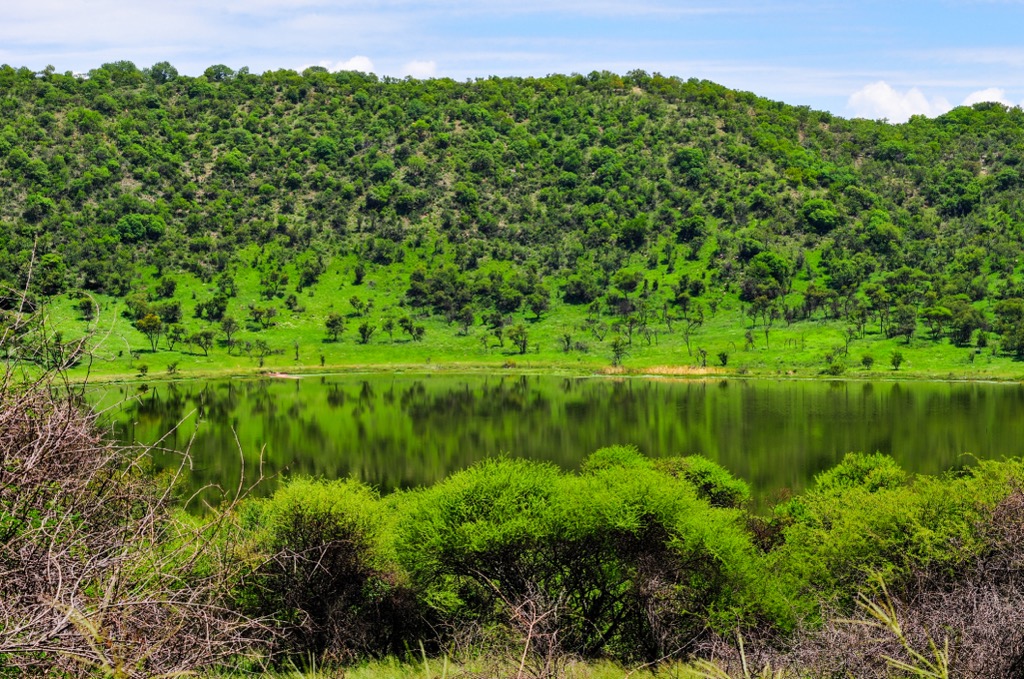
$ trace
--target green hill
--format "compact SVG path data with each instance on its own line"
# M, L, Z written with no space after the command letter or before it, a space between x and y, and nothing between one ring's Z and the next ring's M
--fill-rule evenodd
M1024 242L1024 112L989 103L899 125L838 117L697 81L640 72L475 80L399 80L314 68L257 75L213 65L202 77L184 77L166 62L143 70L119 61L82 76L0 67L0 281L9 291L5 323L15 324L17 291L28 289L34 306L46 308L46 326L20 327L19 357L51 361L75 339L88 336L93 372L122 374L146 368L195 373L273 367L448 363L599 367L618 362L636 369L678 366L761 372L873 374L897 366L920 374L1007 377L1020 373L1014 360L1024 354L1024 292L1019 261Z

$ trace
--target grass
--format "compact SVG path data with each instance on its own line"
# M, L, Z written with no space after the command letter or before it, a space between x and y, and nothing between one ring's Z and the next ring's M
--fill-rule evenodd
M527 353L521 353L506 337L503 347L477 315L473 326L465 330L436 316L415 315L415 310L402 306L409 271L417 264L414 253L402 267L370 267L362 284L354 285L355 256L336 259L316 285L296 295L300 309L288 310L280 297L268 302L260 298L258 272L249 266L236 273L237 294L227 310L244 328L236 335L241 342L262 340L276 352L261 360L238 351L229 355L218 326L193 318L196 302L209 298L215 288L187 274L174 275L179 284L174 298L182 304L182 322L190 332L208 326L218 331L218 343L207 354L181 344L170 350L161 338L157 352L124 314L125 300L103 296L92 297L99 311L95 319L86 323L70 296L54 297L47 308L51 327L59 328L65 340L91 334L92 364L74 369L71 378L99 381L144 378L210 378L266 372L299 373L362 371L490 371L503 369L577 374L616 373L700 377L710 374L810 378L988 380L1024 379L1024 364L991 348L955 347L947 340L926 339L923 327L911 342L883 337L873 323L847 345L844 322L815 320L787 324L779 320L766 336L762 327L752 327L738 299L727 297L692 335L688 349L680 322L673 323L671 331L662 321L651 323L656 332L648 340L635 335L617 367L612 350L613 329L601 339L585 328L587 309L565 304L553 295L551 308L538 319L528 312L515 313L511 323L523 323L529 334ZM391 337L381 329L384 319L408 315L426 328L424 340L415 342L397 328ZM276 305L279 314L274 325L263 330L246 324L246 304ZM329 313L343 314L347 327L337 342L328 341L324 326ZM367 343L360 343L357 328L364 321L378 328ZM354 297L374 303L370 313L357 315L349 301ZM839 349L847 351L835 361L843 367L829 373L827 357ZM141 287L152 289L158 276L151 267ZM897 350L905 358L898 371L892 368L890 358ZM586 346L563 351L563 336ZM239 254L241 262L256 255L252 249ZM865 355L874 359L870 368L861 363Z
M429 659L425 661L402 661L395 658L387 658L344 667L326 667L304 671L283 672L266 676L278 679L336 679L341 676L347 679L456 679L468 677L515 676L516 667L497 659L483 659L461 663L447 663L442 659ZM703 679L709 675L691 665L674 662L650 667L629 668L611 661L568 661L560 668L559 679Z

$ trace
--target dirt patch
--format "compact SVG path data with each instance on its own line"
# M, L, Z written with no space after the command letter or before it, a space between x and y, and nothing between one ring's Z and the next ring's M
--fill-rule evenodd
M621 366L615 367L604 367L599 370L599 374L610 375L648 375L671 376L700 376L729 374L726 370L720 367L704 367L681 365L667 365L663 366L654 366L642 369L629 369Z
M654 366L644 370L644 374L665 375L693 375L697 376L710 375L720 375L728 373L725 369L720 367L704 367L681 365L675 366Z

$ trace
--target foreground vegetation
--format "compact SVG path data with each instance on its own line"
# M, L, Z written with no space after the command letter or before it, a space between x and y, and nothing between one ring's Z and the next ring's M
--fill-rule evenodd
M351 72L279 71L258 75L214 65L201 77L182 77L166 62L141 71L129 62L114 62L81 76L0 66L0 284L30 292L63 343L91 336L91 375L188 375L361 366L507 365L592 371L613 365L639 371L693 369L731 372L1019 378L1024 345L1024 282L1021 275L1024 113L991 103L901 125L845 119L700 82L638 72L505 79L400 81ZM17 356L35 356L40 337L26 336L6 350Z
M424 676L605 676L616 668L662 668L679 676L743 676L744 668L767 667L783 676L905 676L901 663L923 676L1006 676L1024 660L1023 495L1024 465L1019 459L979 464L955 475L910 477L887 456L854 454L816 478L813 488L776 504L768 514L752 512L747 485L704 457L647 458L631 447L596 450L575 473L523 460L489 459L424 488L382 495L359 481L294 478L267 499L246 499L242 488L201 517L185 512L175 490L181 472L154 478L145 451L118 449L102 439L90 414L81 411L57 373L32 384L17 381L10 367L0 388L0 670L69 676L149 676L188 671L332 671L345 666L380 675L412 670Z

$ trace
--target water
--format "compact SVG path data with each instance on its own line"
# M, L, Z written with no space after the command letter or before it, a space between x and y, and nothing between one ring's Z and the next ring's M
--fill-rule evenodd
M387 491L430 484L485 457L502 454L548 461L572 470L592 451L611 444L632 444L651 457L701 453L748 481L762 502L787 489L798 491L849 451L889 453L911 472L936 473L970 464L976 458L997 458L1020 455L1024 446L1024 385L965 383L885 383L742 380L689 381L528 376L374 375L278 380L232 380L152 384L144 393L133 384L94 390L91 398L105 410L113 435L123 442L159 443L158 467L175 467L182 457L176 451L190 450L192 490L211 485L235 489L244 473L245 485L264 474L256 494L270 493L282 475L299 473L336 478L354 476Z

